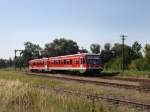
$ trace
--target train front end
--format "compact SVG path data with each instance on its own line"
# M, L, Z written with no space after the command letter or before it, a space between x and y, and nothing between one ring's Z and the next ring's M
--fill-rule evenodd
M101 55L95 54L87 54L86 57L86 62L87 66L86 64L87 70L87 72L94 72L98 73L102 71L103 69L102 60L100 56Z

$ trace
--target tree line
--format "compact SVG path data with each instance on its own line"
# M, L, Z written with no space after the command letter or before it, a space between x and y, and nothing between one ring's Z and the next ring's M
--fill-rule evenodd
M13 65L13 61L10 57L10 59L0 59L0 69L3 68L7 68L12 66Z
M82 47L81 49L79 46L76 42L70 39L60 38L58 39L54 39L52 42L48 43L46 43L43 49L40 45L29 42L29 41L24 43L24 49L21 56L18 56L13 59L12 62L10 62L7 60L0 61L0 67L7 67L13 65L9 63L14 63L16 64L16 67L27 67L28 65L28 61L32 59L47 57L59 56L64 55L74 54L81 53L89 53L89 51ZM124 64L125 69L144 70L149 70L150 68L150 45L148 44L145 45L143 49L140 43L136 41L131 46L127 45L124 45L124 54L125 60L124 58L125 66ZM100 54L100 56L104 65L105 69L120 70L122 69L122 64L123 60L122 55L122 49L123 45L118 43L116 43L113 45L112 45L109 43L104 44L104 46L99 45L101 44L96 43L92 43L90 46L90 52L98 54Z

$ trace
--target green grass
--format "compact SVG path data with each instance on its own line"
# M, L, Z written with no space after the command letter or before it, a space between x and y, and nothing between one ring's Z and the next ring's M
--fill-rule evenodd
M94 104L94 108L93 107L93 103L91 101L84 97L79 96L75 96L63 94L50 93L49 91L41 89L33 88L26 83L23 83L17 80L16 81L4 80L1 79L0 81L0 85L4 85L0 87L0 103L1 107L0 108L0 112L92 112L93 109L95 110L93 111L96 112L137 112L133 109L132 109L125 107L121 107L109 106L104 102L97 102Z
M143 77L150 78L150 71L135 71L129 70L127 71L121 72L120 75L126 76L139 77Z
M137 77L141 77L150 78L150 71L143 71L129 70L125 70L124 72L122 71L106 70L102 71L105 73L111 74L119 72L117 73L120 73L116 75L121 76Z
M22 74L24 73L6 70L0 70L0 79L13 80L18 80L22 82L36 85L45 85L51 87L49 88L64 89L74 90L76 91L85 92L93 94L98 94L108 96L123 98L125 98L133 100L142 101L150 103L150 94L142 93L137 92L139 91L133 91L121 89L109 88L97 86L89 84L83 84L72 82L57 80L36 76L29 76Z
M100 94L105 96L122 98L134 100L139 101L137 100L141 101L150 102L150 94L140 93L136 91L131 91L120 89L116 89L101 87L88 84L81 84L73 82L69 82L57 80L46 78L42 77L42 78L38 76L29 76L25 75L20 72L16 72L11 70L0 70L0 79L11 81L17 81L22 83L26 83L30 85L34 85L37 84L49 86L49 87L54 88L64 89L75 90L83 92L87 92L93 94ZM112 111L119 109L115 107L115 109L111 107L110 111L109 111L109 107L107 112L114 112ZM127 109L126 107L118 107L121 108ZM130 110L125 112L129 112L133 109L129 109ZM38 95L33 95L33 97L37 96ZM72 99L73 100L72 96L70 96ZM16 95L18 93L17 91ZM56 96L55 96L56 98L58 97ZM99 107L102 108L104 107ZM56 112L58 111L53 111ZM38 91L40 91L39 89ZM9 96L8 94L7 96ZM87 100L86 102L88 102ZM62 108L61 106L60 108ZM107 110L106 108L105 110ZM119 111L121 112L121 110ZM78 97L77 98L78 100ZM57 102L57 99L56 100Z

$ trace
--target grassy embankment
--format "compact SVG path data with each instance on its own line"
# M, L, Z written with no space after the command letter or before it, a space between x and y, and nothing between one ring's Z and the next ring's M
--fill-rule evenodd
M92 102L87 99L83 97L72 96L63 94L55 94L48 92L48 91L35 88L33 88L28 85L38 84L42 85L46 85L53 88L62 88L81 91L85 92L89 92L93 94L102 94L108 96L113 96L117 97L130 98L131 94L132 94L131 100L132 99L139 99L139 100L143 99L143 101L149 97L150 97L149 95L145 96L145 94L139 94L138 92L132 93L123 90L117 91L113 89L104 88L102 87L98 87L86 84L78 84L74 83L48 79L49 78L44 78L33 76L26 76L19 72L10 71L0 70L0 84L4 86L0 86L0 102L1 106L0 111L5 111L9 112L14 111L12 112L23 111L30 111L35 112L33 111L39 112L43 111L44 112L50 112L48 111L55 112L81 112L79 111L86 112L91 112L92 110ZM95 112L135 112L135 110L127 107L123 107L109 106L104 102L97 102L95 105Z
M142 71L128 70L123 71L125 72L121 71L107 70L105 70L101 73L106 73L111 75L117 73L119 73L115 75L122 76L135 77L149 78L150 78L150 71Z

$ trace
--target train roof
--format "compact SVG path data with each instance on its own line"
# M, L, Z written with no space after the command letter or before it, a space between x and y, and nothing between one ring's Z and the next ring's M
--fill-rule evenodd
M48 60L48 58L41 58L37 59L33 59L29 61L35 61L44 60Z
M30 62L33 61L48 60L50 58L62 58L66 57L79 56L83 56L88 55L92 56L90 55L96 56L94 55L99 56L101 54L88 53L80 53L78 54L66 55L62 56L58 56L46 58L42 58L30 60Z
M61 56L49 57L50 58L60 58L58 57L62 58L66 57L79 56L91 55L95 55L99 56L101 54L88 53L80 53L78 54L67 55Z

